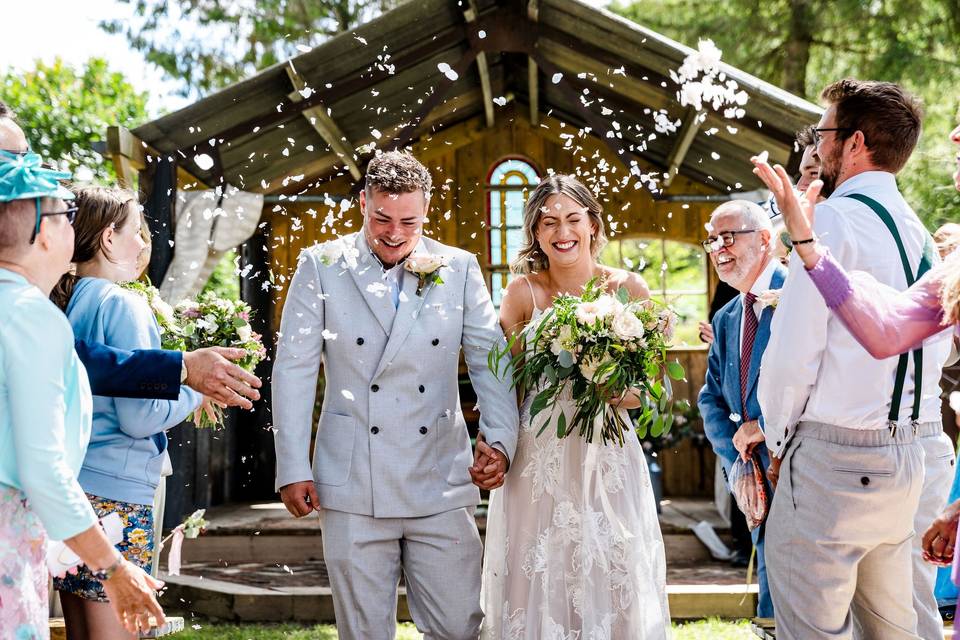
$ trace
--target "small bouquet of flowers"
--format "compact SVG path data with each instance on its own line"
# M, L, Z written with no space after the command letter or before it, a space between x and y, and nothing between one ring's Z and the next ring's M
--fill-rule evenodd
M250 324L251 308L244 302L221 298L212 292L202 293L197 300L184 300L172 307L161 299L159 291L150 284L141 282L127 282L120 286L141 295L149 303L160 328L163 349L187 351L216 346L243 349L247 354L236 363L248 371L253 371L257 364L265 358L266 352L260 334L254 332ZM220 427L223 422L223 410L214 404L212 417L205 411L199 411L194 420L197 428Z
M235 363L251 373L258 363L266 357L266 350L263 344L261 335L253 331L249 321L252 314L250 307L244 302L221 298L212 292L201 293L197 300L183 300L175 306L174 313L179 325L185 350L190 351L210 347L226 347L243 349L247 354ZM199 428L218 427L223 423L223 411L219 406L214 405L215 418L211 419L206 412L200 411L196 426Z
M624 444L624 430L630 428L611 399L623 398L629 393L639 394L643 402L639 421L657 436L669 429L672 416L668 408L671 392L669 378L680 379L685 375L678 362L666 363L666 354L676 321L673 311L650 300L632 300L624 287L615 295L607 294L596 278L586 284L582 296L563 295L554 299L553 304L541 317L503 347L492 349L488 365L499 376L501 361L508 361L513 370L513 384L524 389L538 389L530 410L531 418L545 410L553 410L562 391L569 388L577 410L569 425L564 412L558 412L555 422L556 436L562 438L575 432L593 443L596 429L605 444L609 441ZM510 351L519 336L525 343L525 348L511 358ZM551 424L547 420L538 435Z

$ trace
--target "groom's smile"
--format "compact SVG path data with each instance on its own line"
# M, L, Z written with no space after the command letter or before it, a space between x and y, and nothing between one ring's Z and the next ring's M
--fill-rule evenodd
M371 249L386 268L390 268L407 258L414 250L421 237L423 225L428 206L428 201L422 190L418 189L408 193L392 194L376 190L362 191L360 197L361 209L364 215L364 233Z

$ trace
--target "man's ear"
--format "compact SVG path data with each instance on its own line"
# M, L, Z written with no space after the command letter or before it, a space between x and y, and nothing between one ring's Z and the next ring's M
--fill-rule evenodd
M365 218L366 215L366 202L365 189L361 189L359 196L359 202L361 213Z

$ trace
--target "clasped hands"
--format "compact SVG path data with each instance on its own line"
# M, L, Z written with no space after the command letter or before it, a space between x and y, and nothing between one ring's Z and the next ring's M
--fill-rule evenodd
M492 490L502 486L509 464L504 453L489 445L482 434L478 434L475 451L474 464L468 469L474 484L481 489Z
M923 560L939 566L948 566L952 563L957 534L958 522L960 518L960 500L948 505L942 513L933 522L924 534L922 540Z

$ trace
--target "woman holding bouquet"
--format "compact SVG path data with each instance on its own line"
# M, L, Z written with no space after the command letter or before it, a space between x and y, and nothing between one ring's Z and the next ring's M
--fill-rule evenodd
M546 411L533 408L535 398L548 382L544 379L521 391L521 428L517 451L504 485L492 494L488 520L483 584L484 624L482 634L484 640L554 638L667 638L670 620L665 591L665 557L650 478L638 438L631 428L623 430L623 441L605 442L598 432L587 438L574 434L560 438L552 424L574 424L578 402L568 385ZM650 293L639 275L599 265L596 258L605 241L602 208L590 191L571 175L555 175L544 179L529 197L524 212L525 242L512 269L520 275L509 285L501 307L501 323L508 337L514 338L514 354L533 358L538 325L548 318L555 298L565 295L580 296L589 283L599 281L611 295L625 287L630 299L647 299ZM554 348L571 349L581 372L597 381L609 375L609 364L586 359L587 344L570 342ZM632 424L625 410L640 406L638 394L627 391L596 413L598 420L614 412L628 425ZM613 296L604 296L592 305L579 305L590 321L603 322L604 306L616 306ZM620 325L637 324L635 316Z
M93 187L77 189L74 254L77 274L64 276L53 295L54 301L65 310L76 337L124 349L155 349L161 346L160 332L153 312L144 298L117 285L121 282L133 280L139 275L139 261L146 246L141 233L141 213L134 194L118 189ZM149 571L154 549L152 504L167 449L165 430L176 425L201 406L202 396L183 386L176 401L94 397L92 435L78 479L99 518L116 511L124 524L124 541L117 547L129 561ZM71 638L133 638L110 613L103 587L83 565L77 574L56 580Z

